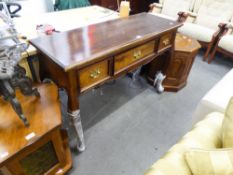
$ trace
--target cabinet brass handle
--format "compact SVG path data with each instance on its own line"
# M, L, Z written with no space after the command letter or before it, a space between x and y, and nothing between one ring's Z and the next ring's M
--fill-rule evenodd
M90 77L94 79L100 78L99 77L101 73L100 69L99 68L97 69L92 72L91 71Z
M134 53L134 59L138 59L142 56L142 52L141 51L137 51L135 52Z
M166 46L170 43L170 39L166 38L168 39L163 40L163 44Z

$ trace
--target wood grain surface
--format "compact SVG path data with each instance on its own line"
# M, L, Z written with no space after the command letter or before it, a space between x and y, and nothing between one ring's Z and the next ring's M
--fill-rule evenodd
M2 99L0 99L0 105L1 106L0 115L0 168L2 165L2 163L10 157L13 157L16 153L20 153L24 149L38 140L44 135L52 130L61 126L61 118L60 105L58 97L57 88L54 84L49 84L37 86L41 96L40 98L33 96L23 96L21 93L17 92L17 97L22 105L23 111L30 124L30 125L27 129L12 108L10 104ZM42 87L46 86L46 88Z
M125 49L129 46L137 45L141 43L151 39L159 34L176 29L183 24L177 22L158 17L150 14L144 13L140 14L131 16L127 18L122 19L118 19L106 22L88 26L65 32L54 34L51 36L46 36L31 40L31 44L48 56L56 63L66 71L68 71L73 68L76 68L85 64L95 61L99 58L102 58L110 56L119 52L123 49Z

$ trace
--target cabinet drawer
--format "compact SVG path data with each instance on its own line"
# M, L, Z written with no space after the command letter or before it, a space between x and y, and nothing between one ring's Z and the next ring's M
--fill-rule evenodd
M168 33L168 34L163 35L160 39L158 50L158 52L162 51L162 50L167 48L168 47L172 45L172 33Z
M135 48L131 50L125 52L116 56L115 55L114 69L115 73L116 73L122 70L127 67L134 62L135 62L153 53L154 53L155 41L151 41L153 42L150 42L141 46Z
M106 60L101 62L100 62L88 67L83 69L79 71L79 75L80 87L81 91L83 91L99 83L100 83L105 80L109 77L109 71L108 60Z

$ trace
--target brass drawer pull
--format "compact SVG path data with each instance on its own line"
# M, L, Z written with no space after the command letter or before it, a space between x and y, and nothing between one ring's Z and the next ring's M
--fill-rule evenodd
M90 77L94 79L100 78L99 77L101 73L100 69L99 68L97 69L90 74Z
M163 43L166 47L169 43L170 45L170 39L168 38L164 40L163 39Z
M138 59L142 56L142 52L140 51L135 51L134 54L134 59Z

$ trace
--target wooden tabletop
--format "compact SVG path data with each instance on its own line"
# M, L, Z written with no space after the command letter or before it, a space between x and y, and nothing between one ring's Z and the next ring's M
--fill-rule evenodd
M33 143L45 134L53 129L61 126L61 116L60 105L56 86L52 84L47 84L45 85L41 85L38 87L41 97L39 98L32 96L23 96L21 93L17 92L17 96L22 105L23 111L30 124L30 127L25 127L23 123L14 111L9 103L0 98L0 107L1 105L0 115L0 167L8 160L28 146Z
M38 50L45 54L62 68L66 71L68 71L73 68L81 67L83 64L91 62L99 58L107 57L114 52L118 51L138 43L139 44L140 42L152 39L158 35L170 30L180 27L182 24L175 21L168 20L157 16L145 13L135 15L127 18L119 19L92 25L69 31L66 32L56 33L51 36L46 36L30 40L31 44L35 46Z

